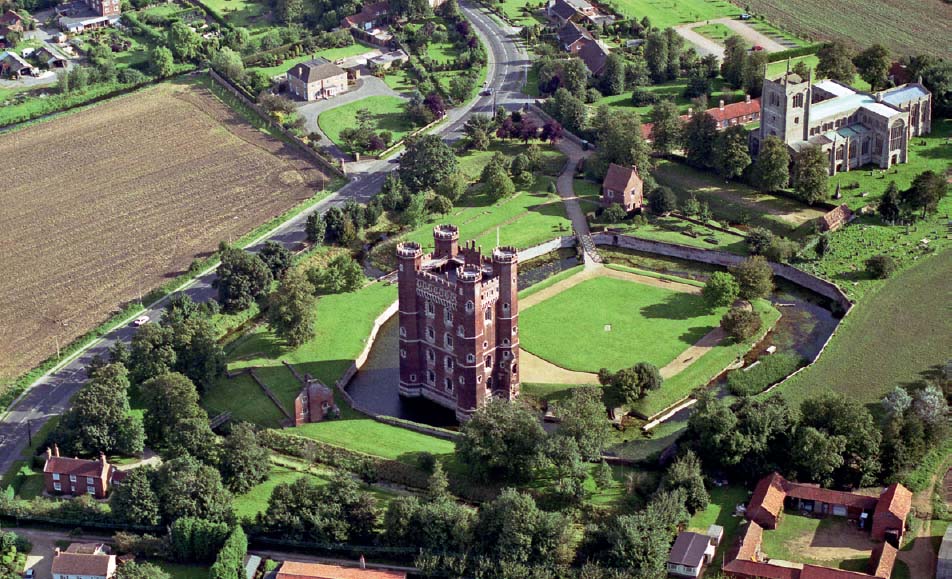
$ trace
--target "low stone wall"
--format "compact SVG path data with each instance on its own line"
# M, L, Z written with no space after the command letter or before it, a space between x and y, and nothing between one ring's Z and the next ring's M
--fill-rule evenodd
M576 243L576 236L565 236L556 238L538 245L518 251L518 257L520 262L524 262L533 259L560 249L574 247Z

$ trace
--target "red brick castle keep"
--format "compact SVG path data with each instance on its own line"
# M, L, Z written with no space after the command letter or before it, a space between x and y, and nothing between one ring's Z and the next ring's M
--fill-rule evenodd
M484 257L473 241L460 248L458 227L442 224L434 229L435 252L425 256L419 243L407 242L398 245L400 396L423 397L455 411L458 419L463 421L492 397L510 400L519 394L519 361L517 263L517 250L512 247L497 247L490 258Z

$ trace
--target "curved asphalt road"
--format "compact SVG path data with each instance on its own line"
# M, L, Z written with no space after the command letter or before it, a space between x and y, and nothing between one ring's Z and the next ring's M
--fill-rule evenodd
M0 476L21 456L28 443L28 428L35 434L49 418L65 411L71 399L86 379L84 368L95 355L106 356L110 347L117 341L129 342L136 329L127 322L97 341L70 360L39 379L13 404L0 421ZM495 106L503 106L509 110L518 109L531 100L522 93L529 62L527 54L518 40L517 31L502 24L481 7L461 1L461 8L489 50L488 82L496 92L495 97L483 96L450 112L446 121L433 130L448 140L458 139L467 118L474 113L492 114ZM339 190L249 245L249 249L256 251L267 240L275 240L293 249L306 240L305 227L307 215L315 211L322 212L333 206L340 206L350 199L366 202L378 192L387 174L397 168L397 164L382 160L359 164L360 168L350 174L351 180ZM216 292L211 286L216 274L212 268L181 289L197 302L215 298ZM160 319L165 299L146 308L143 313L153 320Z

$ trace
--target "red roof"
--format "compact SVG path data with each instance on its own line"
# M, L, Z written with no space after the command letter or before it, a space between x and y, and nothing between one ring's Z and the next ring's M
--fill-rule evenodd
M747 116L760 113L760 98L749 100L736 103L728 104L723 107L708 108L706 112L719 122Z
M911 508L912 493L905 487L899 484L894 483L888 487L880 496L876 505L873 518L877 518L883 514L888 512L896 517L901 521L905 522Z
M406 573L395 571L375 570L305 562L285 561L278 570L276 579L406 579Z
M53 575L99 577L109 577L115 568L115 559L113 555L96 554L61 553L55 555L52 562L52 571Z
M812 500L837 505L862 509L872 509L876 508L878 501L876 498L845 492L826 489L812 485L786 482L788 496L805 500Z
M747 509L748 515L752 517L756 511L761 510L765 511L776 517L783 509L783 505L786 494L786 487L787 481L776 472L760 480L756 487Z
M9 25L13 24L22 23L23 19L20 15L15 12L11 10L6 10L0 17L0 25Z
M374 20L381 16L388 14L389 10L389 2L386 0L378 2L364 5L361 11L358 13L344 18L344 22L349 26L358 27L363 24Z
M44 467L44 473L56 473L62 475L68 475L98 478L103 480L107 480L111 465L103 460L89 460L56 456L53 456L48 458Z
M603 188L624 192L638 189L643 186L643 181L640 177L635 167L626 167L612 163L609 167L606 176L603 181Z
M831 230L851 220L854 214L846 204L842 204L821 216L821 228L825 230Z
M898 554L898 550L890 544L885 542L875 548L870 559L870 574L883 579L889 579L895 564Z
M805 564L800 574L800 579L858 579L863 578L870 579L869 575L865 573Z

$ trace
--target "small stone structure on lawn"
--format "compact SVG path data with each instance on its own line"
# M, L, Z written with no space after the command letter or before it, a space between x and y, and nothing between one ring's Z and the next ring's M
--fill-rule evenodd
M335 404L332 390L309 375L305 375L306 383L296 398L294 404L294 426L299 426L303 424L323 421L330 416L339 416L339 409Z

